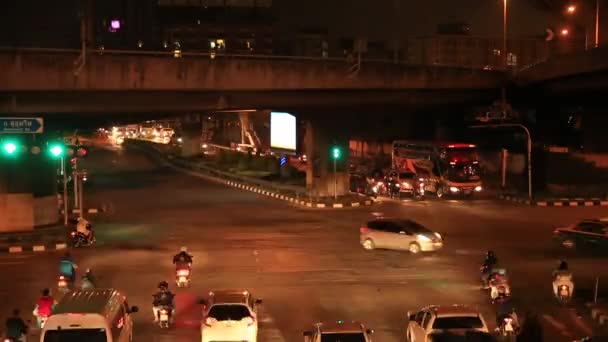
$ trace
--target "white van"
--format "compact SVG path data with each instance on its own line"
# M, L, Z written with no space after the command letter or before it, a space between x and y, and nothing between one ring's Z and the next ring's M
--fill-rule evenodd
M132 341L133 335L132 329L133 325L130 314L138 311L138 307L129 307L125 296L113 289L92 289L88 290L73 290L63 296L48 319L40 336L40 342L75 342L79 341L96 342L123 342Z

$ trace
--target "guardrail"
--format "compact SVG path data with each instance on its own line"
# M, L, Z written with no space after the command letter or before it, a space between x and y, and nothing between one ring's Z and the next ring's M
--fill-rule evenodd
M164 153L160 149L156 148L157 143L147 141L128 139L122 144L125 146L134 145L146 152L155 154L156 157L171 163L176 166L188 170L202 173L215 178L219 178L223 180L236 182L246 186L255 187L262 190L285 196L292 197L298 200L308 200L309 202L318 201L319 197L313 195L305 189L295 186L284 185L255 178L237 175L236 174L220 170L195 162L173 157Z
M349 62L346 57L321 57L282 55L240 54L212 53L206 52L190 52L184 51L180 52L179 57L175 57L173 51L125 50L87 49L86 56L97 55L158 57L163 57L179 59L188 58L225 59L275 60L276 61L299 61L303 62L307 61L320 63L325 62L337 62L350 65L355 62ZM361 58L360 63L389 64L413 67L430 67L445 68L466 69L485 70L497 72L501 70L490 70L484 68L487 66L481 65L454 63L442 63L438 62L428 63L417 63L409 61L399 60L384 58ZM68 54L73 55L75 59L83 52L79 49L48 48L30 47L0 47L0 53L27 53Z

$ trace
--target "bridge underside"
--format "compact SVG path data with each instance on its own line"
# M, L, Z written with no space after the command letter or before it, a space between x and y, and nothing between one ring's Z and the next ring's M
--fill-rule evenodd
M0 112L6 115L23 115L47 113L64 114L113 114L138 113L142 114L161 113L165 114L243 109L247 108L262 109L305 110L340 108L354 108L387 106L400 107L413 110L435 106L464 105L492 101L499 93L495 90L449 90L406 90L398 91L374 90L254 91L211 92L187 91L109 91L99 92L95 91L37 92L0 92Z

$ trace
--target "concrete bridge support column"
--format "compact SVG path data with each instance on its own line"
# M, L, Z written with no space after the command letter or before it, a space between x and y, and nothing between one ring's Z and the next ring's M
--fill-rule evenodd
M340 129L340 123L336 120L310 119L305 121L305 133L304 137L305 151L308 159L306 177L306 182L307 188L312 196L325 197L333 197L336 190L338 196L342 196L349 193L349 178L348 174L349 154L348 134L343 133L343 129ZM338 172L334 173L332 154L332 147L338 147L341 153L340 158L336 164Z
M202 154L201 142L202 130L202 124L199 116L195 118L188 118L191 120L185 120L182 124L182 135L181 156L186 158Z

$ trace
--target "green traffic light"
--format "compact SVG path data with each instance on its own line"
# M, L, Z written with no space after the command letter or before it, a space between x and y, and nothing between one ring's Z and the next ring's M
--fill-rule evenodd
M50 150L51 154L55 157L58 157L62 155L63 153L63 147L59 145L54 145Z
M335 146L332 150L332 154L334 159L339 159L341 155L341 151L340 148L336 147Z
M13 142L8 142L3 145L3 149L7 154L12 155L14 154L17 149L17 145Z

